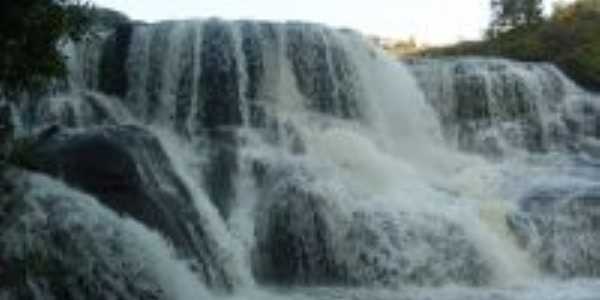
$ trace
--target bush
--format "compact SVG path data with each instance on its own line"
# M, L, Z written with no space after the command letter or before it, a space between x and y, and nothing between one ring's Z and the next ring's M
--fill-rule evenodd
M56 45L67 37L79 39L89 26L90 12L88 5L76 0L21 0L17 1L0 1L0 91L4 96L20 90L44 86L50 79L67 75L64 58Z

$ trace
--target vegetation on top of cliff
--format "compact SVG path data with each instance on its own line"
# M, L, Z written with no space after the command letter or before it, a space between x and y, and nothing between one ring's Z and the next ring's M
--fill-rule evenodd
M499 56L525 61L545 61L554 63L568 75L581 85L589 89L600 90L600 0L578 0L570 4L557 4L551 16L532 22L513 23L508 26L503 25L500 31L493 22L484 41L464 42L450 47L432 48L422 51L415 55L422 56L456 56L460 55Z
M3 1L0 5L0 90L4 95L25 89L40 87L47 83L50 79L66 75L65 59L57 46L66 36L75 39L81 38L88 27L90 18L88 4L77 0L20 0L18 1Z
M121 13L106 9L93 7L89 2L82 0L21 0L17 1L4 1L0 3L0 96L9 97L14 93L19 91L43 88L53 79L64 78L67 74L65 62L66 58L60 49L60 44L69 39L77 41L87 37L92 27L102 29L111 28L129 21L128 17Z
M492 37L496 37L502 33L504 33L518 27L530 27L543 21L543 0L491 0L491 6L493 18L488 30L487 34Z
M5 99L15 101L21 98L17 95L23 91L39 91L44 89L55 79L61 79L67 76L66 58L61 49L61 43L65 43L69 39L76 41L94 36L90 33L100 30L113 28L121 24L129 21L128 17L120 13L107 9L92 7L87 1L79 0L20 0L0 2L0 102ZM15 140L10 107L4 103L0 105L0 172L4 169L6 163L25 168L32 168L31 143L28 139Z

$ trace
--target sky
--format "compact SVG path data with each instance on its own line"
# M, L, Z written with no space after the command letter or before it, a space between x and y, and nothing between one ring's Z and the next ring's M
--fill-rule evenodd
M468 40L480 38L490 19L489 0L297 0L293 1L285 0L120 0L93 0L98 5L111 8L124 12L133 19L148 21L175 19L218 17L226 19L255 19L277 21L298 20L322 23L336 27L352 28L368 35L375 35L386 38L399 39L416 38L418 42L436 45L447 44L462 40ZM547 13L557 0L545 0Z

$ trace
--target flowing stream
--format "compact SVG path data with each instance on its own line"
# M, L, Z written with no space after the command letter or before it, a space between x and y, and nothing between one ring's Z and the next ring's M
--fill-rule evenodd
M600 98L580 89L553 66L483 58L419 59L403 62L393 61L353 32L300 23L233 22L211 19L150 24L125 24L90 41L66 46L71 74L68 82L41 96L32 95L15 107L20 136L36 136L35 172L11 176L18 204L0 200L0 280L5 273L22 280L0 288L0 299L276 299L600 299L600 141Z

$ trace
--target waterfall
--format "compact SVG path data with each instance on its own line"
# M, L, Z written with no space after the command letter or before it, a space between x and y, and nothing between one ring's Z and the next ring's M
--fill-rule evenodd
M489 153L496 155L517 150L536 151L560 151L579 147L580 136L597 137L597 97L579 88L552 65L540 63L517 63L506 60L497 59L468 58L441 60L429 59L413 62L411 66L431 104L435 107L444 126L446 136L454 145L462 150Z
M6 180L11 183L0 203L0 282L12 274L18 278L11 288L0 285L0 297L11 299L193 299L197 298L400 299L527 299L553 297L559 286L593 296L600 283L575 279L600 275L596 228L598 189L597 97L578 88L551 65L518 63L506 60L474 58L396 62L375 48L356 32L297 22L277 23L212 19L162 22L154 24L128 23L66 48L71 76L48 94L16 103L21 135L33 145L29 172L12 170Z

